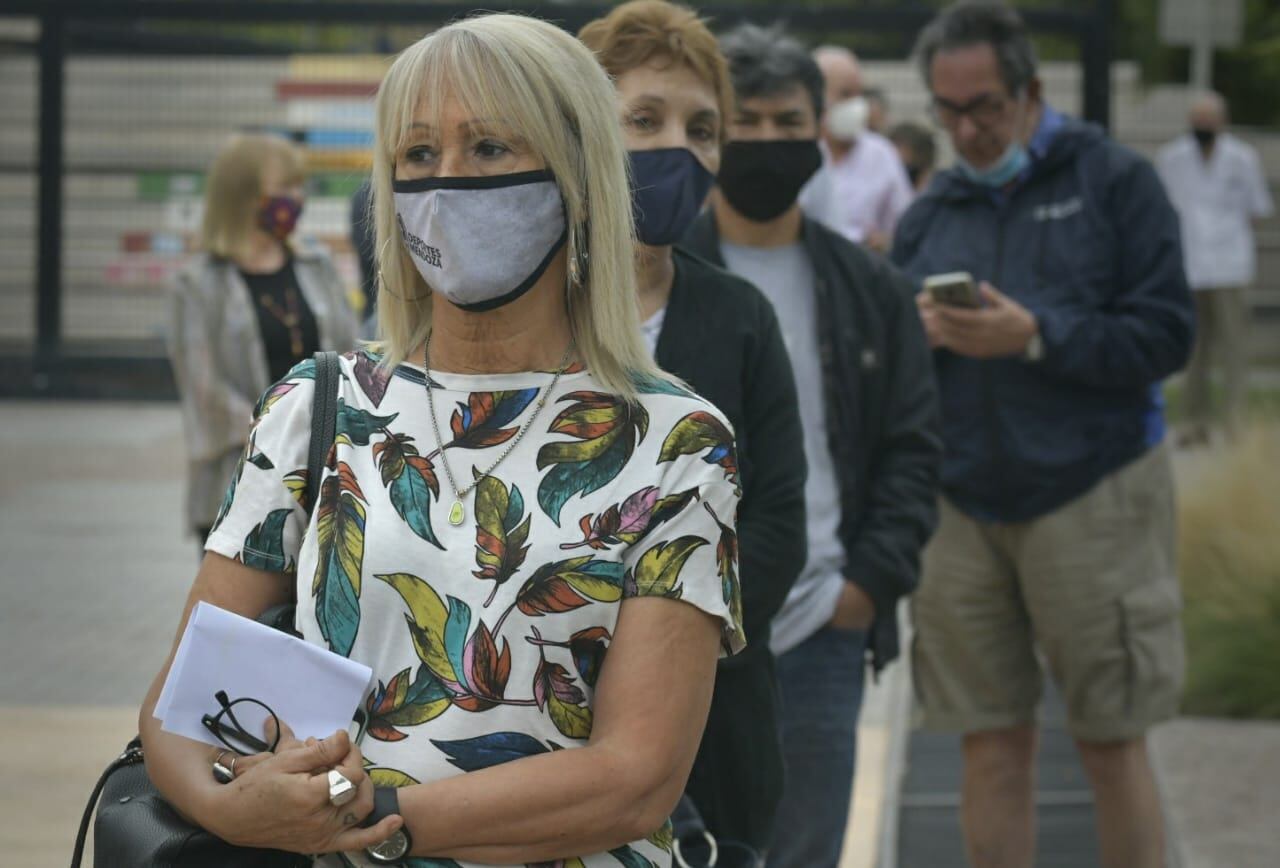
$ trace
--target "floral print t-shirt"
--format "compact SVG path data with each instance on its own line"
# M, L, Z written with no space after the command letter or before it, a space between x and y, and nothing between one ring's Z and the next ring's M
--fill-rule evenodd
M442 450L430 423L424 370L405 364L388 373L370 351L357 351L342 358L335 447L329 454L314 514L304 505L315 362L301 363L260 399L248 445L205 548L258 569L297 572L297 626L305 639L373 667L376 685L367 698L368 726L361 746L375 784L403 786L432 781L545 752L584 746L591 731L594 688L623 602L632 596L661 596L693 605L723 620L723 648L732 654L743 645L736 557L737 468L730 426L712 405L665 382L651 382L632 405L603 390L586 369L565 372L530 428L489 475L481 476L530 421L554 374L458 375L431 371ZM613 851L550 864L571 868L670 866L670 826ZM443 468L446 459L459 486L478 480L458 511ZM408 868L449 868L472 865L448 859L410 859ZM342 859L329 855L316 864L338 866ZM368 864L361 854L348 853L351 864Z

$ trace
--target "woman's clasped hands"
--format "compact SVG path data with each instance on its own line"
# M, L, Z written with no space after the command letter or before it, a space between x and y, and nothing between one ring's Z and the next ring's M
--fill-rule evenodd
M275 751L238 757L234 765L234 780L219 789L216 805L211 806L205 827L220 838L239 846L278 849L296 853L315 854L361 850L387 839L404 823L401 817L392 814L369 828L357 827L373 810L374 785L364 768L363 754L344 730L322 739L309 738L301 742L283 722ZM336 805L330 799L330 770L336 770L355 787L355 797ZM274 721L267 721L268 742L274 741Z

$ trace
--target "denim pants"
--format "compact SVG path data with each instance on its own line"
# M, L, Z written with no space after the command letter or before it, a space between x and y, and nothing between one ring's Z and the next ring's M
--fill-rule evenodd
M779 723L785 766L783 794L776 821L774 841L767 858L768 868L837 868L851 805L856 753L856 729L863 694L866 633L823 628L800 644L776 658L780 700Z

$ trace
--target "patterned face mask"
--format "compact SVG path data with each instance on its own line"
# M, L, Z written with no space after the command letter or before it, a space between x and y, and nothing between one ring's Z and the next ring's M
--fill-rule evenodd
M429 178L393 182L395 204L402 241L427 285L459 308L470 311L488 311L516 300L536 285L568 238L564 203L553 175L546 170L492 176Z
M295 230L303 207L302 201L294 197L283 196L264 197L258 211L258 227L282 242Z

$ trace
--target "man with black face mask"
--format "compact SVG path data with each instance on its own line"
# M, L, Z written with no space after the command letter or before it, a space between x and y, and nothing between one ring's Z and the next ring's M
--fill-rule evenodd
M773 302L792 361L799 397L808 474L805 490L809 555L800 576L771 627L780 687L780 730L787 773L768 868L834 868L838 863L850 802L865 658L879 671L899 653L895 603L917 585L919 552L933 529L940 446L937 405L929 351L912 303L912 287L891 265L800 213L799 191L822 163L817 141L825 85L820 70L801 45L776 30L743 25L721 38L738 100L709 213L699 218L684 243L691 251L751 280Z
M1185 268L1196 306L1197 330L1195 351L1187 371L1186 405L1189 424L1180 436L1181 445L1202 445L1208 441L1211 416L1210 365L1219 365L1224 375L1224 399L1221 415L1230 433L1238 433L1244 401L1247 360L1247 290L1256 277L1256 255L1253 222L1274 212L1268 186L1255 148L1226 131L1227 111L1223 98L1214 92L1196 96L1189 111L1189 131L1166 145L1159 152L1156 165L1180 218Z

